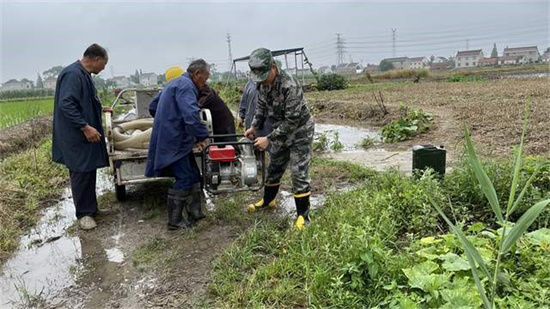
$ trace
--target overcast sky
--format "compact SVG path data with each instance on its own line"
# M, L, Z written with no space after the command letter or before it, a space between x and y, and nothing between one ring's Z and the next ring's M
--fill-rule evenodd
M341 33L345 50L344 60L376 64L383 58L392 56L392 28L396 29L396 56L451 56L458 50L482 48L487 57L495 42L500 54L505 46L537 45L542 53L549 45L549 6L547 1L528 2L523 1L462 2L440 1L424 2L408 1L312 2L205 2L197 3L181 1L20 1L0 0L1 29L0 81L4 82L12 78L28 78L35 81L37 73L57 65L65 66L78 59L89 44L96 42L106 47L111 57L102 77L132 74L137 68L147 72L161 73L174 64L186 67L190 58L203 58L211 63L215 63L220 71L228 70L228 54L227 33L231 34L232 58L245 56L258 47L277 49L303 47L315 67L337 63L336 34Z

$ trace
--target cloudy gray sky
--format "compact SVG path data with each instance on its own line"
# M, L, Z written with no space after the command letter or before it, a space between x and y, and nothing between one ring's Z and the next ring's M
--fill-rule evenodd
M412 1L387 1L325 2L313 1L291 2L226 2L210 1L204 2L168 1L22 1L0 0L1 29L0 81L25 77L35 81L36 74L56 65L66 65L78 59L89 44L96 42L105 46L110 52L109 66L101 75L106 78L112 75L130 75L137 69L160 73L172 65L186 66L191 57L202 58L217 65L220 71L228 70L228 54L227 33L231 33L233 58L247 55L256 47L275 49L303 47L315 67L336 63L336 33L340 33L344 41L346 59L365 63L377 63L383 58L392 56L392 28L396 28L396 56L447 56L455 54L457 50L482 48L487 56L496 42L500 54L505 46L537 45L542 53L549 45L549 6L547 1L528 2L524 1L459 2L443 1L420 2Z

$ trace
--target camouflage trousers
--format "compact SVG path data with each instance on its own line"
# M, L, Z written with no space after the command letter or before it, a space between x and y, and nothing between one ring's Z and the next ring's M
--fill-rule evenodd
M289 137L285 143L275 141L271 143L270 158L267 173L266 186L279 184L284 173L290 162L291 167L292 189L294 194L310 193L310 186L309 167L312 156L312 144L314 136L314 122L312 117L306 124L300 127Z

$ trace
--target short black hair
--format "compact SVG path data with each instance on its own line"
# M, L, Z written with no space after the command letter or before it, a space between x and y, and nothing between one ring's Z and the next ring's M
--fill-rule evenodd
M86 57L92 58L99 57L103 59L107 59L108 57L106 49L99 45L95 43L94 43L87 48L83 56Z

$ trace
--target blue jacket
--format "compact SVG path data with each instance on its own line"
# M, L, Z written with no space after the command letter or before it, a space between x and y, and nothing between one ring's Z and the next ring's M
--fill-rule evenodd
M52 161L65 165L70 171L79 172L89 172L108 165L108 158L102 122L102 106L96 94L96 89L89 73L85 70L79 60L64 69L58 77L56 87L54 103L52 149ZM81 129L87 124L98 130L102 137L98 143L89 143Z
M187 73L182 76L172 80L165 87L161 93L155 115L152 133L149 148L145 175L150 177L163 175L163 169L184 157L190 153L195 143L206 138L208 134L206 127L201 122L199 116L199 109L197 101L198 90Z

